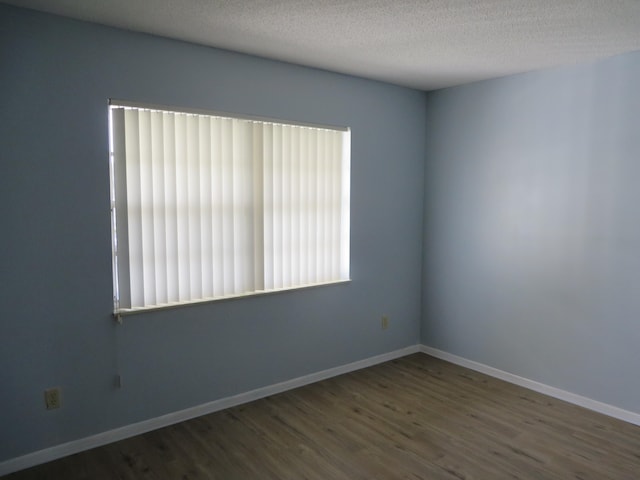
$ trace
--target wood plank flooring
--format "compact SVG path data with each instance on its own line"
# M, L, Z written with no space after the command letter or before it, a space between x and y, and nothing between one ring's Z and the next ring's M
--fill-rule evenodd
M9 475L6 480L63 479L67 480L200 479L432 479L439 480L482 479L593 479L640 480L640 428L484 375L423 354L416 354L175 425Z

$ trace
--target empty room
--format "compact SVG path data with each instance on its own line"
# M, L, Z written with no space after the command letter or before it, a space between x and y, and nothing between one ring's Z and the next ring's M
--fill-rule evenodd
M0 273L0 476L9 480L50 479L625 479L640 479L640 93L640 3L634 0L444 1L0 0L0 191L2 264Z

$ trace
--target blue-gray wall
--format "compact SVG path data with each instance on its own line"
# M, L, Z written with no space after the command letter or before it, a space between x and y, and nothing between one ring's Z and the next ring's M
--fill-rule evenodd
M636 373L640 360L640 188L640 94L640 52L592 64L514 76L425 94L384 84L138 34L134 34L0 5L0 303L0 461L153 417L414 344L418 342L631 411L640 412L640 387ZM107 99L121 99L350 126L352 130L352 283L133 316L120 328L111 319L111 277L107 151ZM43 389L62 386L63 409L44 411ZM389 330L380 330L380 315L392 317ZM115 373L123 375L124 389L112 388Z
M30 452L245 391L409 346L419 342L420 321L425 110L424 93L379 83L75 21L0 5L0 165L0 253L0 462ZM112 98L274 117L297 121L351 126L352 134L351 283L191 307L129 317L121 328L111 320L112 296L107 140L107 100ZM53 386L63 387L63 408L45 412L43 389ZM124 389L112 388L116 371L122 374ZM380 330L381 314L390 315L390 329Z
M530 73L427 93L427 151L425 199L423 310L421 335L423 344L640 414L640 127L640 51L588 65Z

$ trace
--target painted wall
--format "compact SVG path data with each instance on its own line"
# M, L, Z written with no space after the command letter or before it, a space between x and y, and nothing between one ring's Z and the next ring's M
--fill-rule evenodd
M427 151L425 208L422 343L476 361L634 412L640 412L640 383L637 378L640 361L640 69L640 51L588 65L537 72L432 92L427 95Z
M2 267L0 271L0 462L47 447L228 396L416 344L419 338L425 111L423 93L379 83L75 21L0 5L0 136L1 152L0 201ZM112 98L274 117L297 121L351 126L352 132L352 283L190 307L130 317L121 328L111 320L112 296L107 141L107 100ZM43 389L61 386L63 407L52 412L44 409ZM117 390L112 385L117 371L122 374L124 388ZM382 313L391 317L389 330L379 328Z

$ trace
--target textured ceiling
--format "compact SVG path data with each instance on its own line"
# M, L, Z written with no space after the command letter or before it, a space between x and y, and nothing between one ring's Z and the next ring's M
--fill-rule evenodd
M426 90L548 67L589 61L629 51L640 50L640 0L286 0L0 0L6 3L127 29L149 33L334 71L366 77Z

